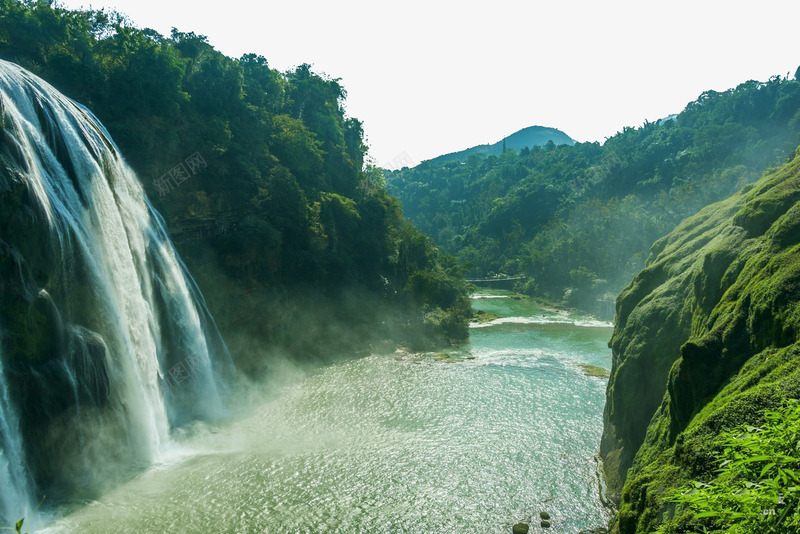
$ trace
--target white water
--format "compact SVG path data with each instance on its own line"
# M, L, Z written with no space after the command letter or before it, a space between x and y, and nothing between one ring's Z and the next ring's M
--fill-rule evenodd
M84 440L104 434L105 428L83 428L94 423L81 419L81 409L94 408L114 415L102 421L115 420L122 430L109 433L124 441L112 443L114 457L145 465L158 460L169 445L171 425L198 417L220 417L224 412L220 380L214 369L230 366L229 357L208 316L203 304L169 241L162 223L148 203L138 179L120 156L109 135L89 111L66 98L42 80L11 63L0 61L0 99L6 150L2 161L8 188L23 183L31 198L25 208L37 218L39 231L45 227L50 239L40 246L51 247L58 264L27 266L48 273L47 286L38 289L38 296L57 308L57 321L64 325L41 335L63 330L67 333L58 354L40 354L34 364L20 363L19 355L5 351L0 358L0 371L4 360L32 366L29 370L34 376L38 368L58 360L63 378L58 387L71 390L76 415L75 443L64 443L65 447L85 445ZM0 432L2 436L0 519L7 522L30 511L30 500L37 500L45 488L31 488L30 462L25 457L26 446L35 448L39 443L25 443L16 414L16 400L0 372ZM108 377L108 398L94 399L76 373L76 369L89 370L92 378ZM172 390L168 387L169 371L189 358L192 363L191 376ZM12 250L25 250L27 236L0 235ZM102 361L93 361L86 340L105 356ZM103 461L99 444L93 447L97 456L85 456L87 462ZM209 339L222 348L219 355L209 345ZM20 286L33 282L22 274Z
M30 483L24 468L23 451L19 433L19 420L11 404L1 357L0 358L0 489L0 517L12 517L16 514L25 515L29 514L31 510L31 498Z

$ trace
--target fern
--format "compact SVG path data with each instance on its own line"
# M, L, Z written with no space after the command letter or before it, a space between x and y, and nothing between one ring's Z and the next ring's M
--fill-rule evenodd
M719 467L714 478L707 482L696 481L672 498L673 502L686 504L694 515L694 531L706 533L757 534L800 532L800 403L790 400L783 409L766 411L762 427L745 426L722 434L719 442L725 447L718 457Z

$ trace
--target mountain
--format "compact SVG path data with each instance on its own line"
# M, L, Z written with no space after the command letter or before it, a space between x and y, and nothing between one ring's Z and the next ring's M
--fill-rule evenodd
M767 475L779 460L785 472L800 468L796 453L797 435L783 418L765 419L764 410L786 407L788 400L800 397L800 160L800 151L784 166L767 172L760 180L723 201L703 209L653 245L647 265L619 295L613 340L613 367L608 389L601 453L609 488L622 504L613 531L621 534L662 532L700 532L705 527L720 533L740 521L745 528L734 532L798 532L797 475ZM775 455L732 455L736 462L721 464L718 458L726 446L744 448L743 435L757 440L762 427L770 424L789 440L786 461ZM716 506L706 501L706 518L683 505L676 507L675 494L718 487ZM720 466L758 466L740 488L725 489L733 480ZM785 507L774 513L778 499Z
M643 266L651 245L682 221L710 203L724 199L748 183L755 182L768 166L783 164L800 142L800 81L776 76L766 82L748 81L724 92L706 91L675 117L625 128L604 142L538 146L496 155L473 155L465 161L430 160L411 168L385 173L389 190L401 200L405 214L445 252L455 255L473 279L502 274L520 278L517 290L595 313L609 311L614 297Z
M445 344L467 336L468 295L457 265L439 252L403 215L398 201L387 193L381 170L365 165L366 147L361 122L344 112L345 90L337 80L314 73L308 64L282 73L270 67L265 57L249 53L235 60L218 52L203 35L173 31L169 37L133 26L127 18L109 11L69 10L53 4L0 0L0 56L29 70L96 113L141 181L152 204L163 216L167 232L194 277L240 369L261 375L279 358L313 359L398 342L417 347Z
M504 150L513 150L518 152L524 148L531 148L535 146L545 146L549 141L557 145L572 145L576 142L562 131L554 128L539 126L530 126L516 132L493 144L478 145L461 151L443 155L427 160L433 163L443 163L453 161L466 161L469 156L476 155L488 156L502 154Z

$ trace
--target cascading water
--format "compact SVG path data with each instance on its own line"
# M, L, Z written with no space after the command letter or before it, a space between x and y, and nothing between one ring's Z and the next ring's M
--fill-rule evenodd
M30 505L30 485L27 474L24 469L22 444L20 439L18 419L11 405L2 365L2 358L0 354L0 486L3 490L0 494L0 515L6 516L12 513L28 512Z
M0 336L0 524L7 524L27 513L45 492L48 502L92 493L113 480L112 474L156 460L168 442L171 428L199 418L214 418L222 415L225 384L234 372L231 360L201 297L166 235L163 222L147 201L141 185L102 126L89 111L65 97L37 77L10 62L0 62Z

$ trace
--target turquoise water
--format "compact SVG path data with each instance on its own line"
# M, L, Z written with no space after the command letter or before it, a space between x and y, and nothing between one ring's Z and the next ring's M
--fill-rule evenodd
M342 361L309 374L298 374L253 404L248 415L217 429L198 427L190 436L177 440L174 454L149 471L52 525L47 532L118 533L183 532L500 533L507 534L518 520L531 522L543 510L552 515L552 533L570 533L604 524L608 515L600 503L594 455L599 448L606 379L584 375L579 364L610 367L610 325L538 308L531 301L506 298L475 298L473 308L500 314L500 320L472 328L470 345L443 355L396 353Z

